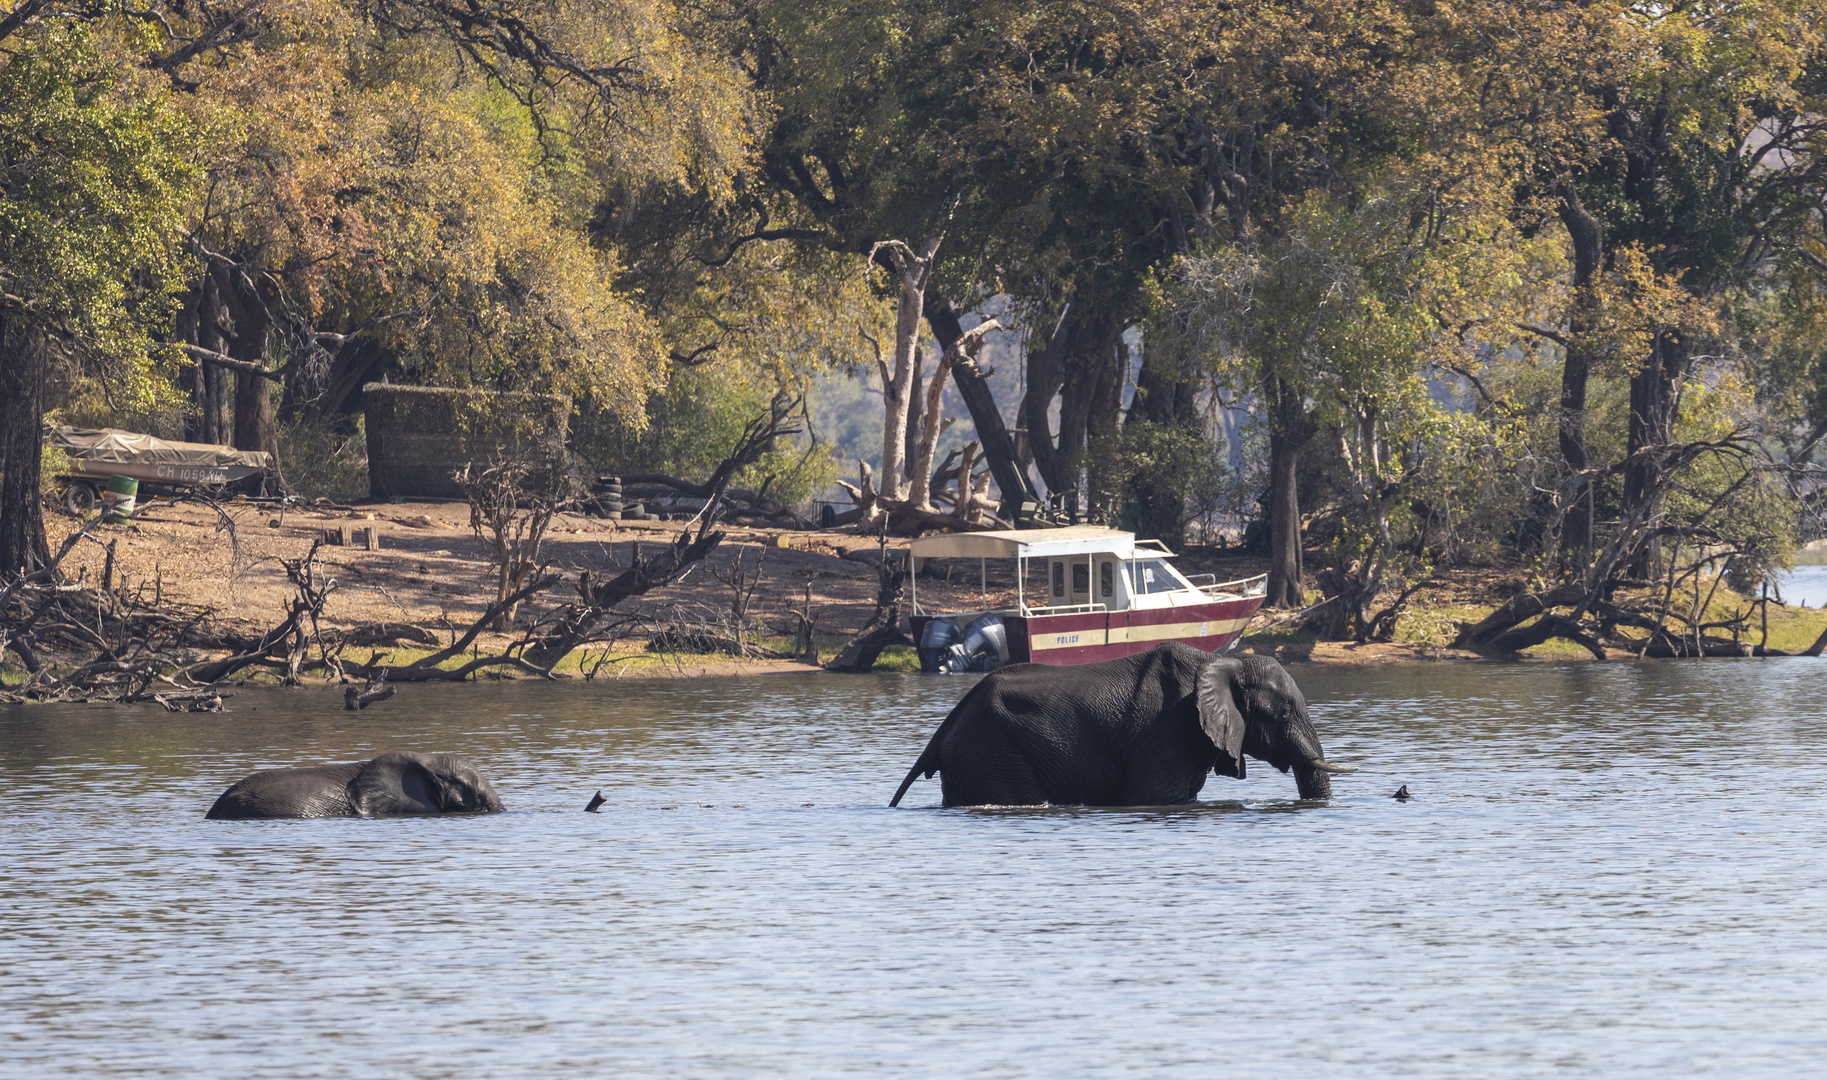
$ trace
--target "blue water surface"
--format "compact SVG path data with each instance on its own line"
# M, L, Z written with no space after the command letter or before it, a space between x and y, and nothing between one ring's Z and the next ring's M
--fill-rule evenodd
M0 712L0 1075L11 1077L1265 1077L1799 1076L1827 1061L1827 661L1798 658L1594 664L1435 664L1373 669L1297 669L1331 759L1361 765L1326 806L1295 804L1292 780L1261 766L1244 782L1213 778L1198 806L1170 809L939 810L937 783L918 782L900 810L884 804L967 679L893 675L414 687L362 714L343 713L334 689L242 691L222 716L183 717L143 708L37 707ZM202 812L231 781L261 767L363 758L392 748L465 753L492 775L509 813L459 819L207 822ZM599 815L580 812L597 787L610 799Z

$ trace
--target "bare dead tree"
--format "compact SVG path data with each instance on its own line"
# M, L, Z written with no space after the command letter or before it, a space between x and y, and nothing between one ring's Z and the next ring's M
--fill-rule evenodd
M1607 656L1607 645L1648 657L1778 655L1778 651L1749 643L1751 617L1767 608L1769 597L1755 598L1722 619L1709 615L1721 582L1739 565L1757 562L1769 538L1724 535L1712 523L1763 479L1789 467L1772 461L1753 431L1732 431L1720 439L1651 447L1606 469L1593 469L1591 479L1628 468L1640 456L1653 455L1661 465L1657 482L1635 505L1611 537L1570 578L1546 590L1517 596L1477 623L1462 626L1455 645L1514 652L1556 638L1572 641L1599 657ZM1704 492L1684 481L1683 470L1703 460L1737 472L1730 482ZM1632 581L1627 570L1659 550L1661 582ZM1677 521L1667 509L1673 497L1684 496L1690 507Z
M781 393L770 404L768 412L749 422L729 455L712 474L713 485L702 510L662 550L644 559L636 557L632 566L616 576L599 581L585 570L576 582L578 599L560 609L550 627L526 650L525 658L548 672L572 650L592 638L597 629L618 605L680 579L692 566L711 555L727 535L716 528L722 511L724 490L737 472L761 460L779 438L799 430L792 418L804 402L799 398Z
M884 528L879 539L878 590L875 610L866 624L825 667L831 671L866 672L871 670L884 649L893 645L913 646L913 641L900 628L909 575L906 561L893 558L886 545L887 532Z
M746 569L745 551L738 547L728 569L720 568L713 563L706 563L711 575L729 590L727 614L730 633L740 650L744 648L751 623L749 613L754 593L762 580L766 549L757 546L752 570Z
M84 573L72 582L61 572L64 561L84 542L112 552L94 533L104 523L98 516L71 533L43 567L0 584L0 653L13 653L25 670L25 677L14 684L0 680L0 700L157 701L171 710L220 709L220 694L187 684L181 668L196 661L195 649L206 644L205 624L214 609L179 605L165 599L161 585L148 600L143 578L137 591L127 589L124 577L104 571L102 589L89 584ZM171 501L197 501L216 510L218 531L228 532L238 566L241 557L234 519L219 506L197 497L183 496ZM143 504L128 520L134 519L164 502Z
M516 452L497 446L486 468L469 463L452 475L470 503L470 526L478 541L488 548L497 570L497 602L519 590L541 568L540 551L550 523L562 505L576 498L582 489L562 444L555 439L540 439L529 452ZM510 629L516 612L513 605L500 612L493 629L500 633Z

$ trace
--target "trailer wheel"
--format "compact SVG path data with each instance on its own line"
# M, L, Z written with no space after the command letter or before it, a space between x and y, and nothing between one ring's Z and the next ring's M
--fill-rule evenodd
M71 513L79 517L85 517L95 511L99 498L99 494L95 486L87 482L78 480L69 482L65 487L63 494L64 507Z

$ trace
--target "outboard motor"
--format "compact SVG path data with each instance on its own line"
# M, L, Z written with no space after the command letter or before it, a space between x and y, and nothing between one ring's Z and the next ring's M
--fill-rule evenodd
M946 666L952 647L962 639L963 634L954 622L944 619L935 618L927 623L923 630L918 648L921 670L928 673L937 673L949 670Z
M1009 653L1006 628L998 616L984 615L971 623L965 631L963 640L950 646L950 655L941 663L941 670L955 672L992 670L1007 662Z

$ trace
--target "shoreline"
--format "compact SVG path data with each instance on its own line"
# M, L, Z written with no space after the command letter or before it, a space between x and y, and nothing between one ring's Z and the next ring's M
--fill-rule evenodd
M344 660L400 667L455 640L495 599L495 570L468 526L466 503L424 500L351 506L226 503L214 507L154 502L130 525L105 527L68 557L62 569L74 580L106 584L113 594L196 618L196 630L175 643L196 662L224 658L277 624L293 593L282 561L298 561L319 541L315 560L332 590L321 620L323 638ZM875 537L731 524L718 550L673 585L641 597L623 610L637 618L619 640L597 642L564 658L556 673L574 679L710 678L823 670L803 661L645 650L648 639L663 626L724 632L740 624L745 642L797 652L798 630L809 617L818 654L829 658L873 613L882 547ZM1530 587L1521 567L1467 566L1441 574L1439 586L1418 594L1399 618L1392 642L1322 641L1305 632L1247 634L1237 650L1294 665L1344 666L1600 659L1572 641L1552 640L1518 654L1451 647L1458 628L1478 622ZM678 533L680 522L619 522L562 513L553 522L540 558L565 581L521 605L521 623L550 614L571 595L567 584L582 574L615 574ZM916 582L920 600L939 610L965 610L1014 600L1013 570L991 574L984 599L975 560L961 570L949 560L929 560ZM1792 653L1807 649L1827 627L1827 609L1771 604L1767 645ZM1179 556L1183 571L1239 578L1266 569L1266 562L1231 549L1190 549ZM886 651L878 670L918 670L911 649ZM516 634L484 632L474 644L485 654L501 652ZM54 546L78 526L61 514L47 520ZM1748 600L1722 589L1710 612L1741 610ZM278 682L270 670L252 670L222 686ZM9 684L24 674L16 656L5 652L0 663ZM362 530L376 530L375 547L337 542ZM1604 661L1637 660L1637 651L1607 647ZM526 670L496 669L488 678L537 678ZM337 683L337 676L301 671L307 683ZM1763 628L1752 622L1743 642L1758 646ZM1820 541L1801 552L1804 559L1819 558L1827 546ZM910 540L890 537L888 550L903 550Z

